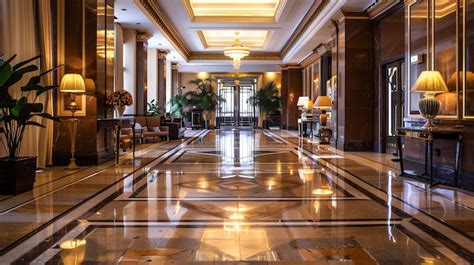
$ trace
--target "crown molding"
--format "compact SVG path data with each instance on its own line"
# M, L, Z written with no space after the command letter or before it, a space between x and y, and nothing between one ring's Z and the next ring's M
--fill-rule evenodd
M393 7L402 2L402 0L386 0L384 1L380 1L375 4L375 5L368 8L367 11L368 14L371 19L374 19L383 14L387 11L391 9Z
M226 56L222 53L200 52L191 52L190 57L189 55L189 60L231 60L230 58ZM281 57L279 52L253 52L248 56L241 60L281 60Z
M188 60L189 56L191 52L185 42L174 27L171 22L167 17L165 13L158 4L156 0L135 0L136 4L161 31L163 34L186 60Z
M284 58L289 51L296 43L301 37L308 28L312 24L325 8L329 4L330 0L322 0L320 1L315 1L303 19L299 24L296 29L290 37L289 39L283 47L280 53Z
M280 65L281 70L296 69L302 69L302 66L299 64L283 64L285 65Z
M230 59L223 54L219 54L210 52L196 52L191 50L166 15L156 0L134 0L139 7L161 31L186 61L195 60L228 60ZM276 60L281 61L282 59L294 46L308 28L321 14L331 0L315 0L309 11L298 25L296 29L285 44L280 52L253 52L244 60ZM202 42L204 36L198 35ZM189 13L188 7L186 7L187 12ZM184 0L182 1L185 3L188 1Z
M346 20L370 20L370 18L366 11L358 12L340 10L333 16L333 20L336 21L337 21L338 25L340 25Z
M277 23L281 16L283 10L287 3L287 0L280 0L276 9L274 17L261 17L239 16L195 16L190 0L182 0L184 6L187 14L192 22L201 23Z

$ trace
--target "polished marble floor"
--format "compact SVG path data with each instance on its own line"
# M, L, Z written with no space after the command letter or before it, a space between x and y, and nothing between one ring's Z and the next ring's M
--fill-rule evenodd
M326 264L471 264L474 260L474 199L469 193L439 187L431 189L425 183L398 177L396 166L378 163L376 155L362 156L337 151L297 137L293 133L255 130L226 131L225 130L195 131L184 140L149 146L140 150L135 160L128 156L122 157L120 165L105 165L92 169L86 174L79 174L58 178L63 182L70 178L69 183L43 185L32 193L16 198L7 198L0 201L0 263L33 264Z

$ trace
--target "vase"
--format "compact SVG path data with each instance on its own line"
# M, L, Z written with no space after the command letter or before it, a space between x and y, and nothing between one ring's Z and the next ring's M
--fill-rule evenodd
M123 117L126 107L127 106L119 106L115 108L116 113L117 117Z

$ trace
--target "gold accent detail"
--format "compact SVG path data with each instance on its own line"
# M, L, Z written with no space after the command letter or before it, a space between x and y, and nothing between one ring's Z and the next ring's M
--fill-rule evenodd
M298 39L300 39L301 35L307 30L310 25L321 13L325 7L329 4L330 0L322 0L319 4L319 1L315 1L315 2L305 16L298 26L282 49L281 52L282 59L295 44Z
M135 2L139 7L161 31L164 35L184 58L187 59L190 54L190 50L170 21L167 17L165 13L158 4L157 1L151 0L135 0Z
M235 15L230 13L227 15L220 9L214 13L212 11L208 11L208 14L196 14L195 10L193 7L192 0L183 0L183 4L189 17L192 22L200 22L204 23L211 22L227 23L231 22L238 23L276 23L279 19L284 8L288 0L275 0L275 3L252 3L253 6L263 5L264 7L270 5L274 5L274 10L272 14L264 14L260 15L254 14L249 15L249 12L242 12L238 10L234 11ZM231 11L241 6L247 4L238 3L238 1L231 2L227 1L227 3L211 3L207 4L209 10L223 5L227 7L227 12ZM203 5L205 3L199 3L199 5ZM250 7L246 6L244 7L248 9Z
M189 56L189 60L229 60L229 57L226 56L222 53L197 52L191 52L191 55ZM267 53L262 53L254 52L256 53L251 53L249 56L245 57L245 60L281 60L280 53L277 52L273 53L271 52Z
M267 46L273 31L267 30L241 30L237 29L233 30L229 29L221 30L215 29L217 30L198 30L197 33L199 38L205 49L222 49L231 46L235 41L235 32L240 32L239 37L241 42L247 47L255 49L263 49Z

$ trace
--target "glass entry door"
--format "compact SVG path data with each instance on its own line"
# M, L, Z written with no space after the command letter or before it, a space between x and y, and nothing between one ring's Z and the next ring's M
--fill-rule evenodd
M385 65L385 86L387 98L386 117L386 152L396 154L396 129L403 126L405 94L405 84L404 79L405 64L403 60L402 60Z
M219 103L217 114L217 123L220 128L230 127L234 128L241 127L247 127L254 128L257 123L257 117L256 108L250 104L249 99L255 95L256 85L254 82L239 82L218 80L218 95L222 97L226 101Z

